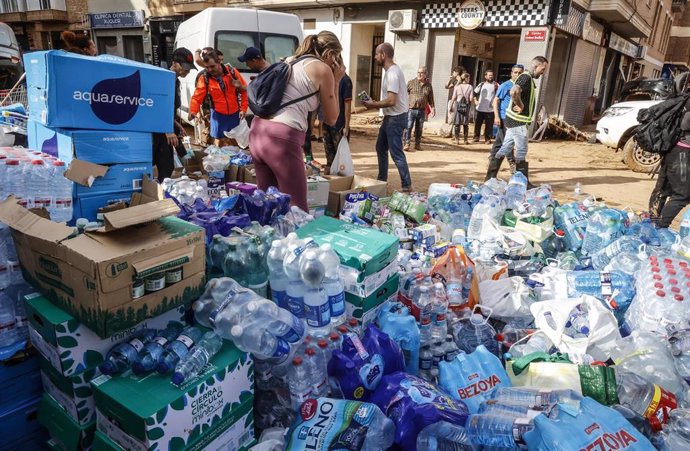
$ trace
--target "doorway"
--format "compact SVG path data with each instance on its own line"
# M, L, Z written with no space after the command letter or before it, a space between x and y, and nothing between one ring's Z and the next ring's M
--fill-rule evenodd
M381 66L377 64L374 58L372 56L371 77L370 96L375 100L381 100L380 96L381 92L382 73L383 71ZM375 55L377 46L384 43L384 30L377 28L374 33L372 45L372 51L371 55Z
M123 36L123 42L124 54L125 58L136 61L140 62L144 62L144 57L143 40L142 36Z
M101 54L106 54L118 56L123 56L119 54L117 42L117 37L113 36L108 36L104 37L98 37L97 41L98 53Z

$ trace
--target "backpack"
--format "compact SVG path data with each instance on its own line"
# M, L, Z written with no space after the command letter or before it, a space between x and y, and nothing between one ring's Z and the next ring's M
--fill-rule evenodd
M272 117L280 110L290 105L300 102L318 94L318 91L306 95L290 101L282 103L283 96L291 75L292 66L296 63L307 58L316 58L307 54L288 63L280 61L273 64L258 74L254 80L250 83L247 90L249 106L256 116L267 119Z
M467 115L469 111L469 105L465 96L463 95L456 103L456 111L458 114Z
M635 134L635 138L639 146L644 150L651 153L664 154L674 148L679 140L681 133L680 124L682 117L685 112L685 102L690 98L690 94L685 94L668 99L647 109L640 110L637 116L637 120L640 125Z

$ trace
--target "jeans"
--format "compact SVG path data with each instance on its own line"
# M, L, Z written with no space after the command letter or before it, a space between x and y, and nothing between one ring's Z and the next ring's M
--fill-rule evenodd
M675 218L685 206L690 203L690 149L676 146L663 156L656 185L650 197L649 206L650 215L654 218L658 218L658 227L668 228Z
M497 133L493 145L491 149L489 158L497 158L496 156L498 152L502 146L504 139L506 131L505 124L502 118ZM514 163L515 159L514 155L511 150L507 155L508 161Z
M409 144L411 139L413 126L414 126L415 138L415 143L418 144L421 142L422 133L423 129L423 123L425 119L425 110L417 109L409 109L407 117L407 127L405 131L405 136L404 140L406 144Z
M474 131L474 139L479 140L482 124L485 126L484 135L487 141L493 136L493 130L494 112L486 112L476 111L476 117Z
M402 139L407 120L407 112L402 114L391 116L385 116L381 125L376 143L376 149L378 160L379 171L377 179L381 181L387 181L388 177L388 152L389 152L398 170L401 180L402 188L411 188L411 179L407 162L406 157L403 151Z
M520 162L525 161L528 148L528 130L527 125L522 125L520 126L511 128L507 128L503 142L503 143L500 149L496 154L496 158L506 157L512 150L515 146L515 161Z

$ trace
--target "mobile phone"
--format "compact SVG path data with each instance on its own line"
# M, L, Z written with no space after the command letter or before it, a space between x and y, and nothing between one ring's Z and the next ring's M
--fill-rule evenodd
M358 94L358 98L359 98L361 102L368 101L372 99L370 97L366 91L363 91Z

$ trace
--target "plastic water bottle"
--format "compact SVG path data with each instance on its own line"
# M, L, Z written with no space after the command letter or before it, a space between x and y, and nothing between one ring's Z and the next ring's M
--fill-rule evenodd
M308 374L311 376L312 392L312 396L316 398L327 396L329 387L327 371L316 351L315 347L308 347L305 351L303 360L308 370Z
M166 374L173 370L180 360L186 357L194 345L202 338L203 334L202 330L194 326L188 326L173 340L165 345L165 349L160 358L156 370L161 374Z
M128 341L118 344L109 351L104 362L99 367L102 373L106 375L120 374L130 368L137 358L138 353L142 351L145 345L155 338L156 334L156 330L152 329L142 329L135 332Z
M450 362L454 360L457 356L459 354L460 350L451 334L448 334L444 346L444 359L446 362Z
M611 243L607 246L592 255L591 262L593 267L600 270L610 263L611 260L622 252L632 252L636 254L642 244L640 240L634 237L625 235L619 238Z
M516 387L497 387L491 394L491 399L497 402L525 406L533 408L535 407L547 410L560 403L568 404L578 408L581 400L582 396L573 390L568 389L554 390L542 390L538 388Z
M323 286L329 299L331 319L332 325L338 325L344 323L346 319L345 304L345 293L343 284L340 275L340 261L339 257L330 244L327 243L320 246L319 259L325 268L325 272L323 280Z
M297 240L289 242L283 266L288 280L286 291L287 302L291 313L300 318L305 318L305 313L304 298L307 288L301 277L300 266L301 257L308 248L315 246L314 241L304 242Z
M132 365L132 369L135 375L141 375L154 370L158 364L158 362L165 349L166 345L177 337L181 331L182 325L178 323L172 323L163 330L159 331L155 338L144 346L144 348L139 353L136 360Z
M525 445L523 438L525 434L534 428L533 421L529 418L512 418L507 416L488 414L474 414L469 417L466 423L466 428L471 444L513 449Z
M513 344L508 351L513 358L519 358L535 352L544 352L548 353L551 347L550 340L540 333L532 334L528 340Z
M432 355L432 360L431 375L435 383L437 381L440 373L440 362L445 360L445 342L441 341L435 341L431 347Z
M192 308L196 321L203 326L209 328L213 327L210 321L211 314L222 304L226 304L230 302L236 303L233 299L242 291L242 287L233 279L226 277L222 277L209 280L206 285L204 293L192 304Z
M689 209L683 214L682 219L680 224L679 233L680 237L683 238L687 237L690 233L690 209Z
M14 309L10 299L6 296L4 291L0 291L0 348L13 345L18 341L18 338L16 328L16 319Z
M678 409L671 412L669 421L660 435L660 444L659 449L663 451L673 451L686 449L690 449L690 410L686 409Z
M620 211L613 209L602 209L594 212L589 218L581 249L582 255L592 255L612 243L621 233L624 227L625 218Z
M459 451L467 449L474 449L465 428L445 421L438 421L427 426L417 435L416 444L417 451Z
M505 211L506 207L503 198L494 195L484 196L474 209L469 223L467 237L470 239L479 239L483 227L483 223L485 216L498 221Z
M495 338L496 334L495 330L481 314L475 313L468 317L459 319L455 325L454 336L457 344L461 351L469 354L473 352L478 346L482 344L492 353L498 356L498 343Z
M331 320L330 315L331 310L328 296L322 286L325 272L325 268L322 262L318 258L318 253L314 250L308 250L301 259L300 266L300 271L302 280L308 288L304 296L304 309L308 332L313 336L326 336L330 331L329 329Z
M245 258L244 249L241 247L239 238L235 237L230 237L226 239L227 243L227 248L225 257L223 263L223 271L225 276L233 279L238 283L243 286L247 285L246 277L248 273Z
M268 253L267 258L267 264L269 272L269 283L271 291L271 295L272 299L279 307L288 309L286 298L286 289L288 280L283 269L283 263L285 256L285 248L281 240L274 240Z
M293 410L298 410L302 403L313 396L313 386L311 383L311 378L308 372L308 368L305 364L304 366L302 357L298 356L292 359L292 365L288 370L288 383L292 404Z
M230 336L237 347L246 352L250 352L262 359L270 359L273 364L279 364L285 362L291 354L291 350L290 346L286 341L277 338L266 329L258 327L244 327L240 325L236 325L231 328Z
M620 370L616 372L616 380L617 392L620 404L647 418L652 428L656 432L660 432L662 423L665 423L669 412L677 407L677 400L674 394L667 391L657 385L651 383L642 377L634 373Z
M35 208L50 208L52 204L51 183L50 170L46 165L44 161L40 159L30 161L30 165L25 168L26 172L25 176L27 179L26 183L27 195L29 199L29 205Z
M246 267L247 273L246 275L247 287L263 298L268 298L268 275L269 275L266 256L262 248L259 244L258 239L248 239L249 243L246 254Z
M431 330L433 303L433 299L428 286L421 286L419 289L419 294L415 302L415 303L419 310L419 322L420 342L425 344L430 342L432 339Z
M565 233L563 230L557 229L552 237L545 244L543 250L545 257L549 259L556 259L559 254L567 250L567 245L565 241Z
M210 360L222 347L224 340L213 331L210 331L205 333L199 341L190 351L185 358L181 360L175 368L173 375L171 379L172 383L179 386L197 376L202 369Z
M445 339L448 332L447 323L448 299L446 295L446 291L442 283L436 283L433 288L432 307L432 314L431 335L433 340Z
M524 202L527 189L527 179L521 171L516 171L511 177L505 190L506 206L509 209L517 210Z
M7 159L5 162L5 179L6 177L5 191L7 195L13 195L20 200L26 200L27 195L26 190L26 179L23 173L19 159Z
M67 222L71 221L73 213L72 195L73 187L73 182L66 178L64 174L66 170L66 166L64 162L58 160L53 162L52 191L54 195L53 202L50 212L51 219L56 222Z

